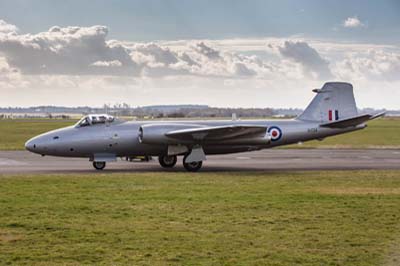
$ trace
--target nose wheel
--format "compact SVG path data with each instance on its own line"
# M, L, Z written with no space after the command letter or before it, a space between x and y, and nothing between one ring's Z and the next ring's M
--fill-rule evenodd
M159 163L163 168L171 168L175 166L177 162L177 156L173 155L172 156L164 155L165 156L160 156L158 157Z
M186 170L190 172L196 172L200 170L202 166L202 161L188 162L187 163L187 159L188 155L185 155L183 159L183 165Z
M106 162L104 162L94 161L93 163L93 167L97 170L103 170L105 168L106 164Z

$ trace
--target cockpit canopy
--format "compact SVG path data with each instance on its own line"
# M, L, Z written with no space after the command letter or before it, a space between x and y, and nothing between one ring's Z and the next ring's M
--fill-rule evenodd
M89 126L97 124L100 124L111 123L115 120L113 116L106 114L91 114L86 116L85 116L81 119L74 125L77 127L82 127Z

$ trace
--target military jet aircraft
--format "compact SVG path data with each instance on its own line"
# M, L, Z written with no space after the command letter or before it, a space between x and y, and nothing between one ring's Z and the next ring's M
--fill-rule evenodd
M253 151L317 139L321 140L327 137L362 129L366 127L365 122L378 117L384 114L358 114L351 84L339 82L328 82L320 89L313 89L316 95L303 113L293 120L251 120L199 121L121 121L109 115L87 115L74 125L45 133L27 141L25 145L26 149L32 152L43 155L89 158L96 170L103 170L108 162L116 161L118 157L131 158L157 156L161 166L165 168L173 168L177 162L177 156L183 156L183 166L188 171L199 171L207 155L232 153Z

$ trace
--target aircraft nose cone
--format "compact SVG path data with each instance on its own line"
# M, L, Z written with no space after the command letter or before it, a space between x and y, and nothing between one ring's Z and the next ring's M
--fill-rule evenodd
M33 139L28 140L25 144L25 149L32 152L35 152L36 146L36 144L35 144Z
M37 136L30 139L25 143L25 147L28 151L39 154L45 154L47 149L47 143L48 142L44 141L43 136Z

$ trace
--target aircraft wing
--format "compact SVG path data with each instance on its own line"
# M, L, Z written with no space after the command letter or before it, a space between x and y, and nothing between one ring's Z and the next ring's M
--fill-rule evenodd
M345 119L332 122L319 125L322 127L335 128L344 128L354 126L356 126L370 120L372 120L382 116L386 113L384 112L373 115L369 114L361 115Z
M236 138L265 136L267 131L267 127L262 126L240 125L226 125L222 126L194 128L176 130L165 133L166 136L172 138L180 140L191 141L209 141L224 140Z

